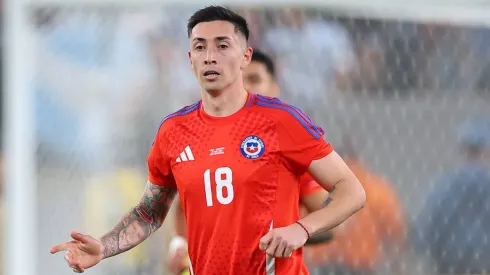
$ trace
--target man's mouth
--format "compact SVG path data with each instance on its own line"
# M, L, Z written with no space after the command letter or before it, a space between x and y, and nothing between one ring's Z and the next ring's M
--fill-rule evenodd
M217 71L211 70L207 71L205 71L203 75L204 75L204 77L208 80L213 80L217 78L220 74Z

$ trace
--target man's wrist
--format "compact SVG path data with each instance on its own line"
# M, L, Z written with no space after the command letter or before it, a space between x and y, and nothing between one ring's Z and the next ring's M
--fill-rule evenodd
M305 228L308 233L310 237L314 236L317 229L316 228L312 223L311 225L311 220L306 217L302 219L297 221L298 222Z
M304 226L302 222L298 221L294 222L301 227L304 231L306 235L308 241L308 238L309 240L311 236L309 231L306 226Z
M106 248L104 244L103 239L105 237L101 237L95 240L97 240L99 244L99 246L100 252L102 256L102 259L104 259L108 256L104 253L106 252Z

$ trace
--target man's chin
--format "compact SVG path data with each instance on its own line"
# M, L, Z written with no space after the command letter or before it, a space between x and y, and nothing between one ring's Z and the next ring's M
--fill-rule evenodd
M216 93L223 90L224 88L224 86L218 83L204 83L206 84L202 85L203 89L209 93Z

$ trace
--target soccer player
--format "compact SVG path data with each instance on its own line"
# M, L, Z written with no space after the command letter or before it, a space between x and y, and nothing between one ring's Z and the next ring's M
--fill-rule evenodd
M119 254L136 246L161 226L178 191L186 217L191 274L248 274L309 274L302 260L302 247L309 237L334 228L364 206L366 196L361 184L342 159L324 139L324 131L318 127L300 110L279 100L249 93L243 87L242 72L250 62L253 50L246 44L249 34L247 23L242 17L224 7L212 6L196 11L187 22L190 45L189 56L191 67L201 86L201 100L164 118L156 136L148 157L149 175L147 185L141 200L110 232L98 239L76 232L71 233L72 241L59 244L51 248L51 253L66 251L65 259L74 271L81 272L105 259ZM298 180L307 171L327 191L335 186L336 191L329 205L299 220L298 214L299 188Z
M269 56L262 52L254 49L252 56L251 62L243 71L243 77L244 87L247 91L271 97L279 97L280 91L276 79L275 67L273 61ZM169 269L176 274L179 274L188 268L187 254L186 249L186 232L185 215L179 200L176 201L175 221L175 227L177 236L173 238L169 247ZM300 177L299 195L300 197L300 216L318 210L322 208L328 196L328 192L313 180L311 176L306 173ZM325 232L325 234L320 234L314 238L308 240L307 245L309 242L318 243L324 242L331 239L331 232Z

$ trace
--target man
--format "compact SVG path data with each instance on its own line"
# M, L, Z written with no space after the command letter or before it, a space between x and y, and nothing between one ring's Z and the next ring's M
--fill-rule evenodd
M490 119L486 117L469 119L459 130L459 144L463 162L456 168L446 172L437 180L436 184L428 195L422 209L414 222L412 236L416 250L419 254L431 255L434 266L438 274L486 274L490 269L490 247L488 243L488 232L490 232L490 221L488 217L490 185Z
M253 51L251 62L243 72L243 76L244 88L251 92L271 97L275 97L279 96L280 91L276 81L276 75L274 63L270 57L262 52L255 50ZM177 236L173 238L169 247L169 268L174 274L179 274L188 268L186 245L186 232L185 215L179 200L176 205L175 218L175 227ZM328 192L319 185L307 174L300 178L300 214L302 211L306 214L321 209L328 196ZM309 239L306 244L311 241L322 242L331 239L331 232L326 232L320 235L315 239Z
M191 274L308 274L302 259L302 247L309 237L331 229L340 224L364 205L366 197L363 187L341 158L323 138L324 133L301 110L275 99L249 93L243 87L242 72L251 61L252 50L247 44L249 33L246 21L234 12L222 7L212 6L197 11L189 20L188 31L190 42L190 64L201 86L201 101L186 107L164 118L148 157L149 174L147 186L140 203L121 219L114 229L99 239L75 232L70 235L74 240L52 247L51 252L67 251L65 259L74 271L81 272L106 258L114 256L135 247L161 226L178 191L186 217L188 229L190 268ZM308 172L325 189L336 188L336 193L329 205L298 220L299 176Z

